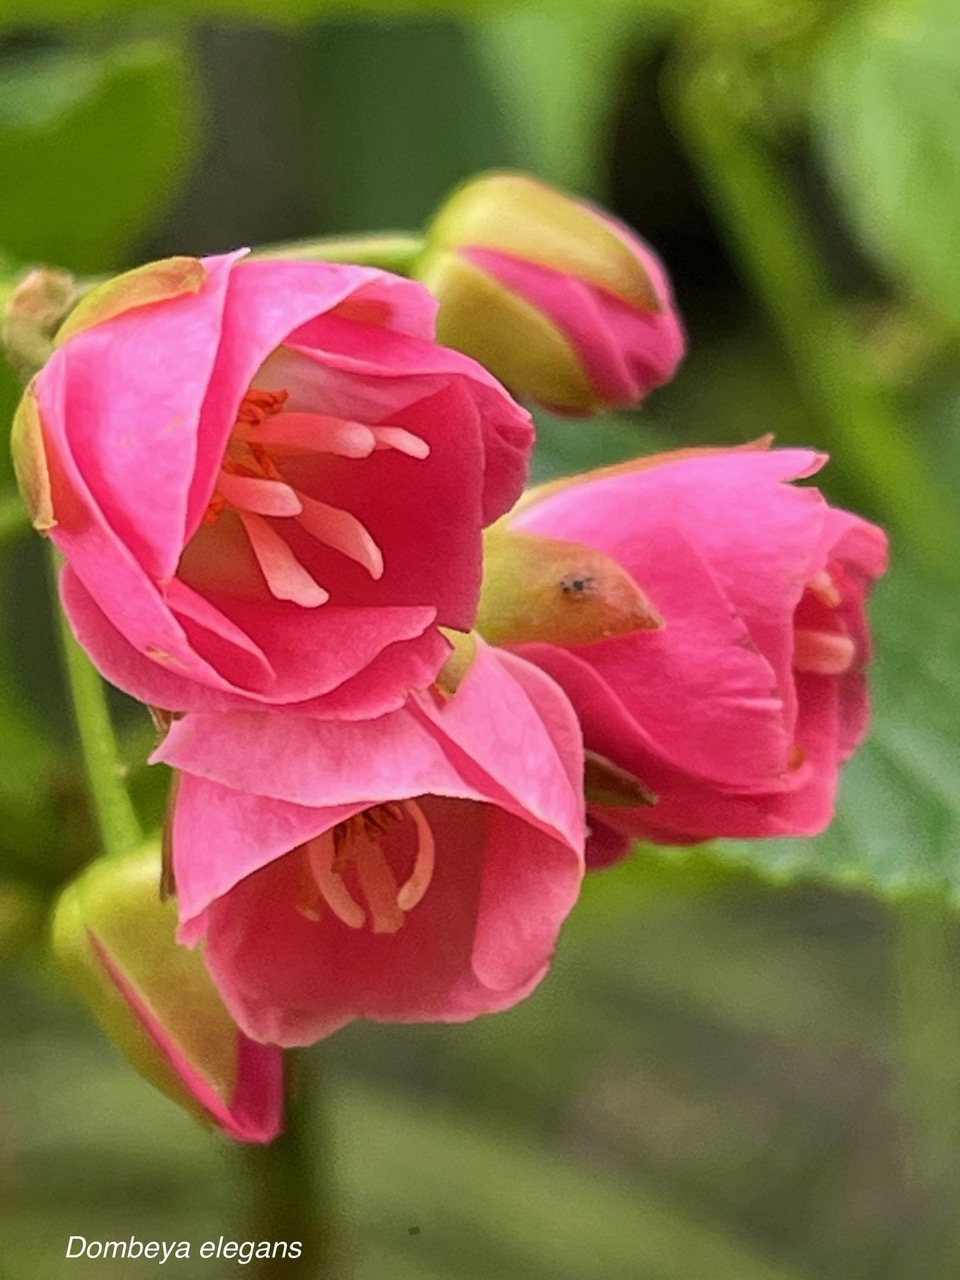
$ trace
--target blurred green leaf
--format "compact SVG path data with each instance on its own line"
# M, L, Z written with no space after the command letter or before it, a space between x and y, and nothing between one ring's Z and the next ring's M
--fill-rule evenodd
M960 20L954 0L915 0L904 5L862 5L837 31L821 53L815 98L820 144L838 190L863 243L884 270L939 311L955 327L960 327L960 298L954 265L960 258Z
M516 122L522 165L557 183L578 190L596 190L605 168L604 140L609 138L608 122L620 84L620 73L645 29L639 4L621 0L599 8L550 10L517 7L477 23L472 29L476 46L486 64L501 101Z
M498 1280L507 1274L534 1280L666 1280L798 1280L801 1270L766 1259L721 1229L715 1229L649 1189L619 1189L533 1149L509 1132L489 1132L460 1118L454 1139L449 1117L410 1107L401 1099L341 1085L335 1089L340 1123L340 1171L350 1215L364 1225L357 1280L378 1280L384 1276L456 1276L466 1280ZM421 1226L421 1236L411 1242L406 1231L411 1223Z
M369 23L348 21L327 23L306 34L298 44L304 143L304 171L326 225L337 232L367 230L387 225L415 227L423 222L452 187L474 170L516 164L510 118L502 112L463 24L410 19Z
M878 588L871 613L877 651L872 680L874 714L870 737L844 769L837 816L829 830L818 838L719 843L715 848L718 856L740 861L779 881L802 877L860 887L874 893L901 897L931 890L943 891L960 906L960 746L957 739L960 705L956 674L960 666L960 620L938 589L904 562Z
M542 9L541 0L161 0L156 1L155 9L187 16L254 18L271 25L302 21L322 15L338 16L385 14L394 16L406 13L469 14L522 7ZM0 21L36 25L38 21L57 22L78 19L92 19L140 13L147 7L142 0L5 0ZM630 0L633 8L672 12L692 9L694 0ZM622 5L625 0L601 0L593 6L594 10L609 3ZM558 9L575 7L567 1L556 5Z
M57 262L79 272L99 271L120 264L138 237L162 210L178 174L193 147L194 103L189 73L181 48L167 41L145 41L118 47L104 55L67 51L37 53L13 62L0 79L0 244L20 260Z

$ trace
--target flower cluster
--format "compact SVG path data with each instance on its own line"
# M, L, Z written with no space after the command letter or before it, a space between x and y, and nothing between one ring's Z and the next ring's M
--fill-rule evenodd
M587 868L625 855L633 837L668 842L818 831L830 820L839 767L866 730L864 596L885 565L883 533L800 484L824 463L814 451L756 446L665 454L523 491L533 439L532 419L510 393L577 414L636 401L675 371L684 341L664 270L650 249L610 217L519 175L492 175L457 192L431 229L413 281L368 267L232 255L155 262L92 291L66 319L49 360L27 389L13 431L18 478L36 523L62 551L61 600L77 637L106 678L153 708L168 729L154 756L176 771L166 852L177 901L179 946L139 890L119 891L118 864L94 867L60 905L59 944L134 1061L237 1138L266 1141L278 1130L279 1048L313 1042L352 1020L460 1020L512 1006L540 982ZM179 1020L169 981L194 994ZM133 881L160 862L156 852L137 855Z

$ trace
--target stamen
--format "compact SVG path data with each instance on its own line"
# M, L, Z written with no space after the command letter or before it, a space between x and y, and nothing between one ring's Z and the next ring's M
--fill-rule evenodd
M353 899L340 874L333 870L335 851L333 831L328 831L308 843L306 847L310 869L319 892L337 917L350 928L361 929L366 921L366 914L361 906Z
M406 917L398 905L397 882L377 837L361 836L362 845L355 855L355 862L358 879L371 914L374 933L396 933L402 926Z
M323 900L311 864L309 847L305 846L301 851L302 859L296 892L295 908L302 917L313 923L317 922L321 919L323 911Z
M842 602L842 596L828 570L823 569L810 580L807 587L822 603L832 608L838 607Z
M235 508L267 516L286 517L299 515L303 509L302 504L295 491L282 481L243 475L221 470L217 483L217 491Z
M373 429L360 423L325 415L302 412L290 412L271 419L248 423L238 421L233 434L240 441L264 444L279 448L300 449L311 452L325 452L356 458L369 457L378 443Z
M430 455L430 446L426 441L403 428L387 426L377 426L372 428L378 448L391 448L417 459L424 459Z
M298 523L310 534L363 566L374 580L379 580L384 570L383 556L379 547L363 524L349 512L300 494L299 499L303 506Z
M418 804L410 799L403 803L403 808L412 819L416 827L418 843L416 856L413 869L409 878L400 889L396 899L398 907L403 911L408 912L418 905L424 896L432 880L435 867L435 842L431 827Z
M329 593L316 583L296 558L292 550L261 516L240 509L237 513L249 538L253 551L271 594L278 600L289 600L304 607L312 608L324 604L329 598Z
M271 390L251 386L244 396L237 413L237 424L249 425L260 422L278 413L289 397L289 393L285 389Z
M845 635L815 630L797 629L794 634L794 646L793 667L796 671L827 675L842 675L852 667L856 657L856 645L853 639Z

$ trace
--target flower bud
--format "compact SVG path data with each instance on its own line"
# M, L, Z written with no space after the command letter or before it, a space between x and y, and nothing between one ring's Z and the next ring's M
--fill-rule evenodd
M684 352L684 337L665 270L649 246L605 212L518 172L493 172L468 181L451 195L427 231L427 248L415 271L440 301L437 336L443 342L473 356L516 393L558 411L578 414L639 403L650 390L671 378Z
M215 1124L236 1140L269 1143L281 1130L283 1100L282 1055L279 1047L254 1042L240 1032L227 1012L205 968L200 953L175 943L176 904L159 900L160 852L154 844L131 854L97 860L61 894L53 919L53 949L106 1033L141 1076L206 1124Z
M624 567L604 552L581 543L514 531L502 520L485 532L484 543L484 575L476 628L488 642L503 645L535 642L577 646L662 626L662 620L648 598Z

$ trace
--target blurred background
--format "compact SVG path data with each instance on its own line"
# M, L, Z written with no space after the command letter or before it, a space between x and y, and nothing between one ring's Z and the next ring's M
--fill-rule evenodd
M372 1280L952 1280L960 1273L960 662L960 430L960 13L953 0L596 0L593 5L323 3L318 0L184 0L152 7L129 0L0 0L0 263L7 275L38 261L96 274L169 253L197 253L330 232L418 228L454 182L484 166L516 165L605 201L665 256L689 330L690 353L678 377L637 414L581 423L543 417L535 471L541 477L680 443L741 442L766 432L833 453L823 488L892 528L895 565L875 595L875 732L845 774L838 820L824 838L655 851L592 878L563 936L552 976L516 1011L461 1027L352 1026L310 1052L304 1069L317 1197L332 1205L343 1276ZM46 961L41 934L51 895L97 850L60 670L42 547L25 530L5 451L0 464L0 1268L2 1280L146 1274L156 1263L65 1261L67 1238L262 1239L255 1158L206 1133L132 1074ZM153 738L143 711L116 700L132 784L145 822L159 822L167 778L143 764ZM179 1276L215 1276L226 1263L177 1262ZM9 421L18 388L0 369L0 410Z

